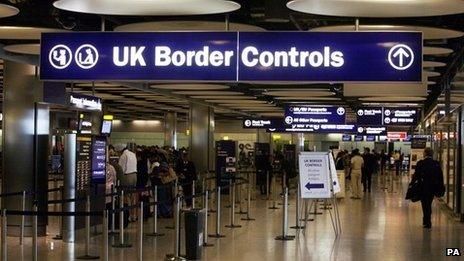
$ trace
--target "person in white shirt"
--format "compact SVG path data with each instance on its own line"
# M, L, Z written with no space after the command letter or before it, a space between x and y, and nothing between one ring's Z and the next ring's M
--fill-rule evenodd
M126 147L123 151L119 159L119 164L123 171L124 175L120 185L135 188L137 184L137 159L136 154L132 152ZM133 222L137 220L137 210L132 208L131 213L131 217L128 219ZM136 204L136 198L133 192L126 200L130 202L132 206Z
M364 161L360 154L358 149L354 149L352 153L351 166L351 174L352 194L352 198L357 199L361 199L361 191L362 187L361 183L362 173L362 169L364 165Z

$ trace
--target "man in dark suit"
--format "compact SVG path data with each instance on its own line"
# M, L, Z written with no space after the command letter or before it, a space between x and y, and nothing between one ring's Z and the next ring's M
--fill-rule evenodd
M419 180L421 189L421 202L423 213L423 227L430 229L432 224L431 223L432 203L435 196L439 197L443 196L445 190L443 178L443 173L439 162L433 159L434 151L430 148L426 148L424 151L424 159L418 162L416 166L415 172L412 178L412 182Z
M364 192L371 192L372 176L376 168L377 162L377 160L374 154L370 153L370 150L367 146L364 150L363 158L364 162L364 164L362 176L362 180L363 184Z
M188 159L188 152L184 151L176 167L176 172L179 177L179 180L182 185L182 189L183 193L186 197L186 203L187 207L191 207L192 205L192 201L193 201L191 197L193 192L192 187L192 182L197 180L197 176L196 169L194 163Z

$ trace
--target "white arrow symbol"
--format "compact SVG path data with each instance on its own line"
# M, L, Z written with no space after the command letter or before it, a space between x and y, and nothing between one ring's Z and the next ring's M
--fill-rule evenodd
M412 65L414 61L414 53L410 47L404 44L400 44L393 46L390 50L388 54L388 61L393 68L397 70L405 70L412 66Z
M410 56L403 48L399 48L393 55L393 57L397 58L399 55L399 66L402 67L403 67L403 59L404 57L409 58Z

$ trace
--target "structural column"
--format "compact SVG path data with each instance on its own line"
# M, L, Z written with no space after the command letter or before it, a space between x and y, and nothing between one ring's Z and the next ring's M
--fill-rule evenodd
M165 112L164 123L164 142L165 146L173 147L177 148L177 113L175 112L167 112L166 114Z
M2 189L3 193L23 191L41 191L26 200L26 208L31 211L33 202L37 201L39 210L45 211L47 198L47 172L49 125L49 109L47 105L37 102L42 100L43 90L43 85L38 79L36 67L32 65L16 62L4 61L4 73L3 130L3 172ZM21 210L21 197L7 197L2 200L2 209ZM19 235L20 216L11 216L8 220L8 234L15 236ZM38 235L45 235L45 229L46 219L39 217L38 222ZM25 229L25 235L31 235L31 218L26 218Z
M214 170L214 162L215 158L214 145L214 111L212 107L191 103L190 106L189 121L190 137L190 158L196 165L198 171Z
M296 146L296 155L297 155L302 151L304 151L304 140L305 142L304 134L302 133L295 133L293 134L292 135L292 144L295 144Z

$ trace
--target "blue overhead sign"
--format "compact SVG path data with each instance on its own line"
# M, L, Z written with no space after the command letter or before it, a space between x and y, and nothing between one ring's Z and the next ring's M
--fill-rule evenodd
M383 119L384 125L399 125L412 126L417 125L418 120L419 116L419 110L415 108L384 108L384 110L383 115L384 115Z
M41 43L41 80L136 80L159 81L190 81L253 82L266 81L379 82L422 82L422 34L417 32L148 32L140 33L118 32L81 32L77 33L43 33Z
M383 108L381 107L365 107L357 110L357 124L360 125L373 125L371 126L379 125L383 125Z
M290 126L298 124L319 124L317 125L325 124L340 125L345 124L346 116L346 112L345 108L341 107L331 106L311 106L304 105L300 106L285 106L285 117L284 121L287 126Z

